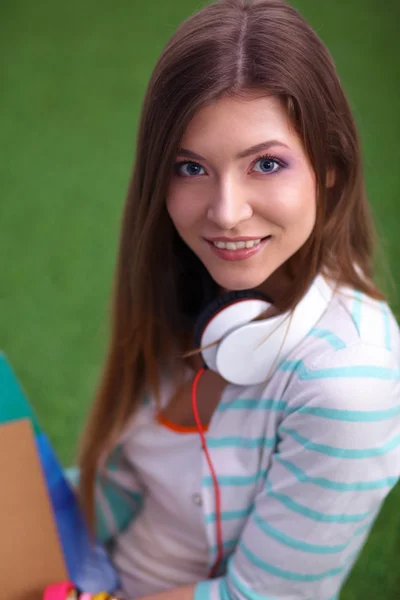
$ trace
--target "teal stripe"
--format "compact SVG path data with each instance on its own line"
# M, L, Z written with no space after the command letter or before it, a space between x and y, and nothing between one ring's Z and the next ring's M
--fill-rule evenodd
M311 337L315 337L326 340L335 350L339 350L345 348L346 348L346 344L340 338L330 331L325 329L313 328L307 335Z
M123 531L136 515L142 506L143 502L143 495L137 492L134 492L121 487L110 481L103 483L99 478L99 483L106 500L116 522L118 531Z
M324 488L342 492L366 491L384 488L387 487L392 487L398 482L399 478L397 477L390 477L378 480L353 482L354 483L338 482L320 477L313 477L309 476L300 468L289 461L283 459L277 455L275 459L292 473L295 475L296 479L302 482L311 483Z
M286 402L269 399L239 399L222 403L216 410L222 412L229 410L270 410L274 412L283 412L287 414L291 414L295 412L299 414L309 414L314 416L333 420L355 422L376 422L388 419L392 417L400 414L400 404L390 409L372 411L352 410L344 410L324 407L294 406L289 407Z
M266 594L261 594L255 591L246 585L244 583L236 574L231 561L228 561L228 575L233 584L243 597L247 600L276 600L276 596L275 598L264 595Z
M400 414L400 405L397 405L391 409L371 411L349 410L334 409L318 407L309 407L305 406L298 409L298 414L309 414L318 417L335 420L353 422L377 422L391 418Z
M274 447L276 443L276 437L272 438L259 437L257 438L249 438L237 436L226 436L228 437L212 438L207 436L207 448L218 448L235 447L248 449L261 448L261 447L268 448Z
M205 580L197 583L194 588L193 600L210 600L211 596L211 585L212 587L213 580Z
M232 561L229 561L228 566L228 574L229 578L240 593L243 597L249 600L276 600L276 597L270 597L260 593L256 592L245 584L237 575L232 565ZM339 592L337 592L328 600L339 600ZM350 558L351 561L353 559L353 555Z
M371 515L372 511L356 514L328 514L314 510L295 501L287 495L279 493L273 491L271 483L267 479L267 488L269 497L274 498L290 510L313 520L320 522L343 524L361 522Z
M102 509L99 503L97 501L95 509L95 529L96 537L100 543L104 543L108 542L114 533L114 532L109 529L107 522Z
M256 483L260 479L266 477L267 470L263 470L256 473L256 474L247 476L243 475L221 475L217 477L219 485L224 486L243 486L250 485ZM213 480L211 476L203 477L203 487L213 487Z
M362 299L362 294L360 291L356 290L354 292L354 299L352 312L351 314L358 333L360 337L361 329L361 321Z
M289 581L310 582L318 581L330 577L338 575L344 571L345 567L343 566L314 574L306 574L285 570L278 567L261 559L247 548L242 540L239 546L240 550L247 559L253 564L264 571L269 573L275 576Z
M226 511L221 511L221 520L224 521L239 519L243 519L248 517L252 510L252 506L245 509ZM205 516L205 520L206 524L216 523L216 513L212 512Z
M344 551L352 541L351 538L347 543L340 545L320 545L308 543L292 537L271 525L255 513L254 518L255 522L261 531L269 537L284 545L300 551L315 554L335 554Z
M391 351L391 339L390 328L389 311L388 307L386 303L381 303L381 307L383 318L384 326L385 346L388 351Z
M230 410L270 410L274 412L285 411L287 408L287 403L283 401L268 398L254 399L238 398L231 401L222 402L216 409L217 412L224 412Z
M355 536L359 536L363 534L371 529L374 523L375 518L366 523L355 530L354 535Z
M364 459L383 455L400 446L400 435L398 435L383 445L375 448L359 449L338 448L323 444L316 443L298 433L297 431L280 426L279 430L288 435L306 449L326 455L346 459Z
M226 580L226 578L221 578L219 584L219 591L220 599L223 600L232 600L232 597L229 592Z
M233 549L237 546L238 542L238 538L234 538L236 539L231 539L224 542L223 543L223 548L228 551ZM212 554L217 554L219 548L218 544L215 544L215 545L209 548L209 552Z
M120 470L121 466L121 457L123 450L122 446L120 443L119 445L115 446L113 450L107 459L105 467L107 471L108 470L112 472L116 472Z
M314 370L308 370L305 366L302 360L292 361L286 360L279 366L280 370L285 371L295 372L300 380L313 380L335 378L363 378L389 380L396 380L400 379L400 369L395 370L383 367L372 365L358 365L342 367L320 369Z

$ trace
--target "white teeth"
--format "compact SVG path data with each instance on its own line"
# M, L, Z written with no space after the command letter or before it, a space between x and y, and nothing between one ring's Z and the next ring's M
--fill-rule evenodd
M261 238L256 240L242 241L234 243L234 242L226 242L219 241L213 242L214 245L219 248L231 250L236 250L246 248L251 248L261 242Z

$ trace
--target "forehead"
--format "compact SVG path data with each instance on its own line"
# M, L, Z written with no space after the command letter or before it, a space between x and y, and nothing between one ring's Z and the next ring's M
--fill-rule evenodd
M181 141L181 145L185 147L200 145L204 148L213 147L230 147L232 151L263 141L270 139L278 139L283 142L298 148L300 141L293 128L285 108L280 100L274 96L250 96L245 98L223 97L209 105L200 109L188 124ZM200 152L199 148L192 148Z

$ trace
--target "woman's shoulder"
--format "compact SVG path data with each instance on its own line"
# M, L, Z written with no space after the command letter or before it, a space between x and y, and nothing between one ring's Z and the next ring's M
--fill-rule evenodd
M335 294L323 316L309 332L299 348L299 352L310 366L313 362L333 361L346 354L345 350L353 349L354 354L360 354L381 356L386 354L386 361L400 363L400 329L395 317L387 302L374 299L359 291L348 288L341 288Z
M389 407L400 401L400 335L398 323L387 303L373 299L358 291L347 289L336 294L324 315L303 341L280 366L280 371L290 375L284 394L290 402L299 405L310 402L313 397L319 403L339 408L368 409L385 406Z

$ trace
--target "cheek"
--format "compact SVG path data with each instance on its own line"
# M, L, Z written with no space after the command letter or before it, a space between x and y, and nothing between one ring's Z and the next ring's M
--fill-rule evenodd
M178 231L189 228L197 223L202 215L202 210L201 203L196 200L194 192L189 194L187 189L184 186L174 185L173 184L169 187L166 199L166 207L172 221Z
M277 192L275 196L273 205L271 208L271 218L273 213L274 221L283 228L298 228L302 229L314 226L316 215L316 193L314 179L308 176L301 181L295 181L291 180L286 182Z

